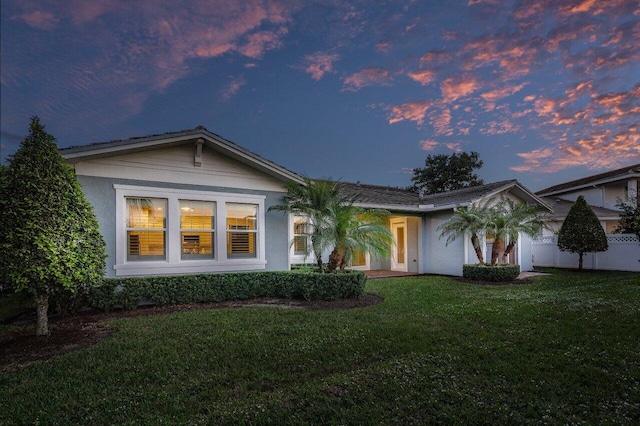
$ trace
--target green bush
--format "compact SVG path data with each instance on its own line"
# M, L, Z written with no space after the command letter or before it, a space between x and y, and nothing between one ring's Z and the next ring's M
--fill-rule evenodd
M101 284L90 287L88 297L91 306L103 310L109 310L118 305L126 309L134 309L142 303L151 303L159 305L214 302L233 300L244 300L257 297L277 297L291 299L318 300L334 300L342 298L357 298L363 295L366 278L364 273L357 271L350 271L338 274L322 274L310 272L284 271L269 271L265 272L212 274L115 278L104 279Z
M501 282L505 282L512 281L517 278L520 272L520 266L508 264L504 265L497 265L493 266L484 264L465 264L463 267L463 277L471 280L478 281Z

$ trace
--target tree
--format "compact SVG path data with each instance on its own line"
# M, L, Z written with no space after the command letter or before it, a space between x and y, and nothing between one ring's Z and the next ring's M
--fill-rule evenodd
M504 259L512 252L517 243L520 233L534 237L538 235L544 226L544 221L537 206L530 205L525 202L516 202L510 199L504 199L487 211L489 215L486 220L486 233L491 234L494 238L494 242L492 246L491 263L493 265L504 263Z
M483 165L483 161L479 159L479 154L473 151L470 153L454 153L448 156L443 154L435 155L428 155L425 161L425 167L421 168L417 168L413 170L412 185L411 189L421 194L431 194L440 193L472 186L482 185L484 183L473 170L480 169Z
M312 250L317 262L319 272L323 272L323 264L322 255L324 251L330 249L327 245L331 242L320 234L327 229L326 219L332 214L334 205L346 202L345 198L341 196L339 188L335 182L305 178L303 186L292 181L286 185L287 193L283 198L281 204L270 207L268 211L279 211L306 216L309 220L306 235L310 237Z
M342 272L354 253L358 252L371 253L381 257L390 255L393 240L393 236L386 223L389 211L378 209L367 210L353 205L352 201L339 203L334 205L331 214L324 223L326 227L321 234L326 241L334 247L329 257L327 272L334 273L339 267Z
M486 221L488 217L488 213L485 207L473 205L468 207L464 207L456 209L452 217L446 222L437 228L441 232L440 239L447 234L446 246L460 236L468 234L469 235L479 263L484 263L484 259L482 249L480 242L480 236L483 236L486 228Z
M105 265L105 243L98 229L98 223L74 173L57 151L54 137L47 133L37 117L32 117L30 125L29 134L23 141L19 150L10 157L8 167L4 173L0 203L0 263L3 277L12 283L16 291L26 291L34 297L37 308L37 335L49 335L47 315L50 297L57 297L85 288L103 277Z
M308 216L309 220L307 234L311 240L311 248L317 260L319 272L324 272L322 257L323 252L330 251L329 261L327 267L327 272L335 272L338 268L343 269L354 252L369 252L384 256L389 253L393 237L384 220L389 213L383 210L366 210L353 205L353 200L346 197L341 194L339 183L325 180L312 180L307 178L304 185L293 183L287 184L287 192L280 205L272 206L269 210L280 211Z
M528 205L524 202L516 202L510 199L506 199L499 201L495 199L490 199L481 205L474 205L456 210L451 218L437 229L441 231L440 238L448 234L447 245L457 237L463 235L469 235L477 257L480 263L484 263L480 237L486 235L491 235L494 239L491 256L491 265L503 263L503 259L511 253L517 243L520 233L524 233L533 237L538 235L544 225L544 221L537 206Z
M594 212L585 200L583 196L579 196L575 203L573 204L560 229L558 236L558 246L561 251L566 251L579 254L579 270L583 267L583 253L606 251L608 248L608 244L605 232Z
M617 233L624 233L635 234L640 241L640 197L633 195L626 201L620 200L616 203L616 207L621 210L619 223L615 231Z

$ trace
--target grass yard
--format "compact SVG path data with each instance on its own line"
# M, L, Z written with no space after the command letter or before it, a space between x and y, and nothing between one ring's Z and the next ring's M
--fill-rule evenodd
M353 310L310 311L263 307L204 310L116 320L114 336L91 347L0 374L0 424L401 424L638 424L640 420L640 274L616 272L570 272L553 270L551 276L537 277L528 285L480 286L457 282L445 277L418 277L369 281L367 291L385 297L381 305Z

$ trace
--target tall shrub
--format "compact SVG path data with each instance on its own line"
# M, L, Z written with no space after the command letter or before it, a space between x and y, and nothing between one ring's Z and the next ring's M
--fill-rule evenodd
M558 236L558 246L561 251L566 251L579 254L579 269L583 268L583 253L606 251L608 248L608 244L605 232L597 217L591 208L586 202L583 196L579 196L575 203L573 204L560 229Z
M3 270L2 275L18 291L28 292L34 297L37 308L37 335L49 335L47 315L50 297L61 298L101 279L105 268L105 243L99 232L98 223L71 168L58 153L54 137L47 133L37 117L32 117L29 134L23 141L19 150L10 158L8 167L4 173L0 203L0 264Z

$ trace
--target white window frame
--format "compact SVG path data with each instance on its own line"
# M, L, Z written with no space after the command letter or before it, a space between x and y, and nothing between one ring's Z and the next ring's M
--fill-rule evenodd
M316 259L312 249L310 236L307 239L307 246L309 249L309 255L300 254L296 254L294 244L293 244L295 235L294 230L295 222L299 220L304 220L307 224L311 223L308 217L304 215L289 214L289 239L288 237L289 245L289 262L290 264L316 263Z
M265 202L266 196L262 195L214 192L155 187L135 186L115 184L116 200L115 225L116 239L116 252L114 269L117 276L198 273L261 270L266 269L265 246ZM166 260L141 261L143 260L127 261L126 254L127 249L126 232L126 197L139 197L162 198L167 200L166 225ZM181 260L180 200L213 201L216 205L214 231L214 259L195 259ZM258 206L256 253L256 258L227 258L226 232L220 232L221 227L226 228L226 203L254 204Z

